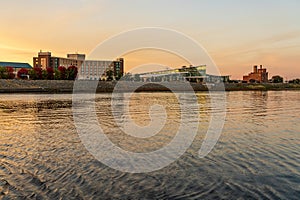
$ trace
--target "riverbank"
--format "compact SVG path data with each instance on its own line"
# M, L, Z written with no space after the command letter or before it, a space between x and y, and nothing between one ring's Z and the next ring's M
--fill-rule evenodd
M17 80L19 79L8 80L0 79L0 93L73 93L74 81L64 80ZM166 87L158 84L160 83L147 83L147 84L140 82L119 82L116 91L121 92L129 92L134 90L139 92L158 92L171 91L167 88L172 88L173 91L187 91L186 85L181 82L165 82ZM300 84L281 83L271 84L273 83L257 84L231 83L224 84L226 91L239 91L258 90L262 91L271 90L300 90ZM76 91L81 92L94 92L95 90L99 93L104 92L113 92L117 82L104 82L86 81L80 80L82 81L76 81ZM225 89L221 84L211 84L205 85L197 83L190 83L194 91L203 91L214 90L221 91ZM138 88L137 90L134 88Z

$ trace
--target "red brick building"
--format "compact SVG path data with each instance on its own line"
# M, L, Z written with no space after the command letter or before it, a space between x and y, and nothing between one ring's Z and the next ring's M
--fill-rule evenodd
M258 66L255 65L253 68L253 72L249 73L247 76L243 76L243 81L248 82L254 82L263 83L268 82L268 73L266 68L263 68L262 64L258 70Z

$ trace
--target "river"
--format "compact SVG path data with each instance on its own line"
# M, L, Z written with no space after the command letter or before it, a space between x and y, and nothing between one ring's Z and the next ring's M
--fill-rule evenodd
M181 157L162 169L146 173L132 173L124 172L113 169L94 158L81 141L74 123L72 104L72 94L0 94L0 197L7 199L23 198L44 199L239 199L299 199L300 193L300 91L237 91L226 93L226 119L220 138L212 151L205 158L199 158L198 153L207 130L212 112L219 112L211 107L209 94L205 92L196 93L200 108L194 111L199 112L200 122L196 137L191 145ZM120 95L119 110L111 110L111 94L96 94L96 112L101 126L108 138L121 148L136 152L152 151L161 148L172 140L179 126L180 108L176 97L171 93L136 93L131 97L129 113L131 118L142 127L150 123L149 109L152 104L159 104L163 105L168 116L165 125L158 135L145 139L131 137L123 133L114 120L114 115L122 111L122 95Z

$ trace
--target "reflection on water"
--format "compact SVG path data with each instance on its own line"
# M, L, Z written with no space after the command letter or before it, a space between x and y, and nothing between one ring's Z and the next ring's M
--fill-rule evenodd
M103 198L124 199L204 199L223 198L227 199L240 198L297 199L300 195L300 144L299 133L300 111L300 93L296 91L271 91L267 92L255 91L251 92L227 92L227 112L226 121L222 135L214 150L206 157L202 159L198 158L198 152L206 132L211 112L217 112L210 106L208 93L198 93L200 124L198 133L193 144L181 158L164 169L146 174L134 174L124 173L111 169L97 161L86 151L77 134L73 123L71 95L0 95L0 196L8 198L18 198L83 199L92 198L99 199ZM130 117L141 126L146 126L150 121L148 110L152 104L160 104L164 106L168 115L167 122L158 135L145 139L137 139L123 133L114 120L113 115L118 116L119 123L126 119L123 111L122 95L119 96L120 100L112 115L111 94L96 94L96 105L99 122L109 137L114 143L127 150L139 152L153 151L162 147L172 140L178 128L180 119L180 108L174 95L170 93L137 93L132 96L130 103Z

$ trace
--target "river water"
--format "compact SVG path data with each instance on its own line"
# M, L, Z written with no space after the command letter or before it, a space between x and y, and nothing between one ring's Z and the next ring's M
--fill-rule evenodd
M240 91L226 93L226 106L227 110L225 124L218 142L209 155L203 158L198 158L198 153L206 133L210 118L212 112L219 112L211 107L209 93L196 93L200 108L194 111L200 114L200 125L193 143L181 157L163 169L147 173L126 173L111 168L96 160L85 147L81 141L74 124L72 108L72 94L55 94L50 95L40 94L0 94L0 197L6 199L24 198L43 199L299 199L300 193L300 91ZM123 133L114 120L113 113L121 110L111 110L111 94L96 94L96 110L99 122L108 138L121 148L136 152L152 151L161 148L172 140L179 126L180 109L176 97L171 93L136 93L131 97L129 115L139 126L145 126L150 123L149 108L152 104L160 104L164 106L168 116L165 126L158 135L145 139L136 139Z

